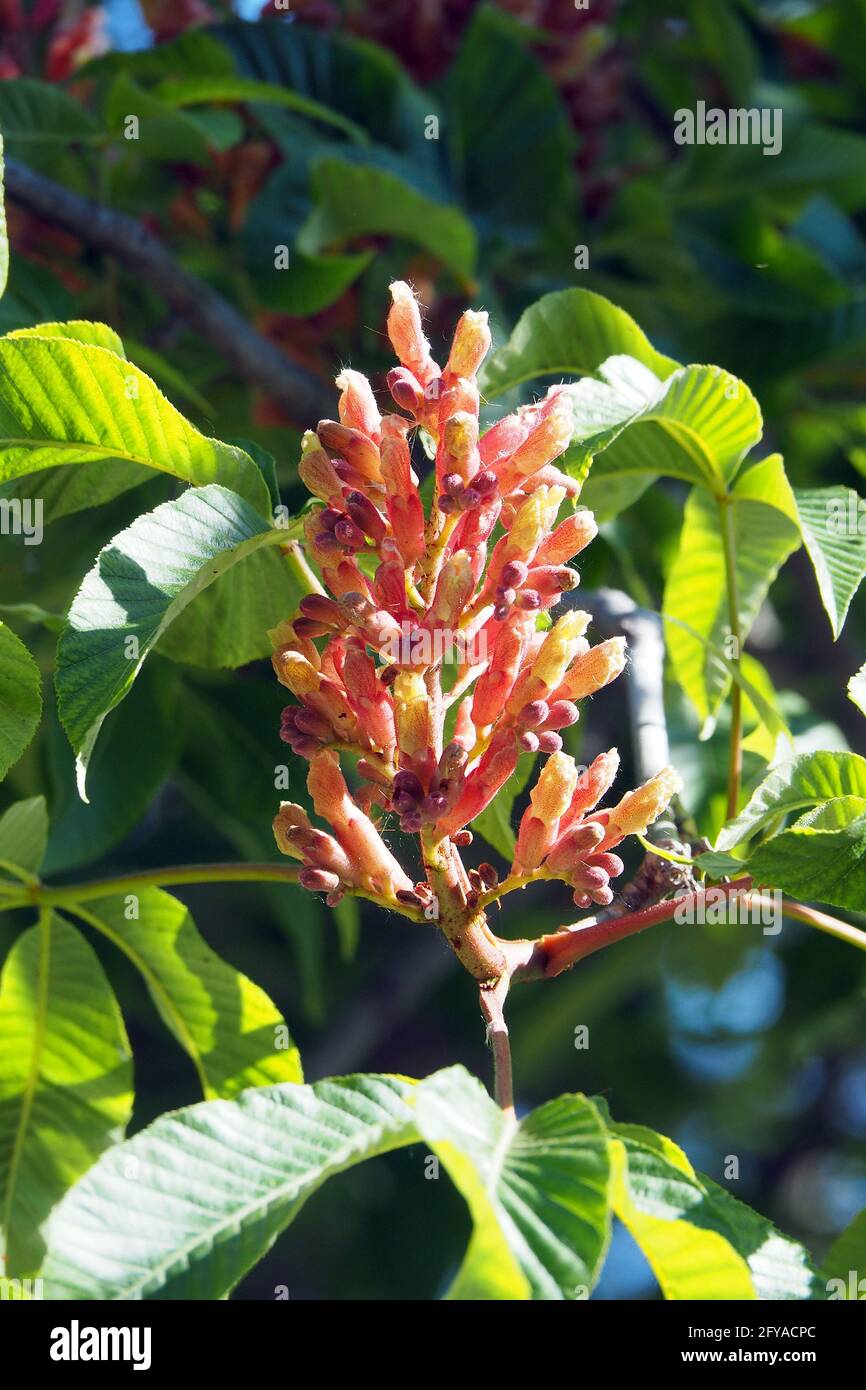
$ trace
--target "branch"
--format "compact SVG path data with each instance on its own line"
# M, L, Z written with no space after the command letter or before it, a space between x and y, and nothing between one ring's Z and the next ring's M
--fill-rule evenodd
M306 425L328 415L334 408L330 390L309 372L293 363L246 320L227 300L179 264L159 240L134 219L73 192L11 159L6 162L5 184L8 197L22 207L76 235L87 244L111 256L158 295L195 330L210 342L242 377L278 401L297 422Z

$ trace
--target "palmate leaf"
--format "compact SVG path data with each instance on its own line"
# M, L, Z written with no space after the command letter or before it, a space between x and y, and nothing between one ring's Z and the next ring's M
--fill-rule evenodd
M133 901L124 896L101 897L93 901L82 898L75 911L126 954L142 975L164 1022L193 1060L206 1098L231 1097L248 1087L303 1081L299 1055L287 1032L283 1018L263 990L214 953L201 936L186 905L156 887L137 891Z
M740 635L744 643L779 568L800 542L797 514L780 455L774 455L744 472L731 491L731 500L723 505L732 509ZM666 617L682 620L714 647L724 648L730 634L722 515L716 500L703 489L694 489L687 500L678 553L667 577L663 610ZM674 673L695 707L702 722L714 716L730 684L730 677L708 650L684 629L672 623L665 632Z
M165 1116L103 1158L53 1212L44 1274L46 1297L132 1299L153 1295L170 1299L214 1299L226 1296L270 1247L316 1189L331 1175L417 1140L415 1117L408 1100L414 1086L401 1078L370 1075L325 1080L312 1086L284 1085L245 1091L237 1100L204 1102Z
M38 725L42 708L41 677L36 663L23 643L10 629L0 622L0 780L28 746Z
M680 364L657 351L631 317L604 297L588 290L569 289L545 295L522 314L508 342L486 361L479 376L479 386L485 399L494 399L526 382L544 377L589 376L610 357L624 355L634 358L661 379L668 377Z
M535 1110L518 1122L493 1103L479 1081L457 1066L429 1078L418 1087L416 1106L420 1134L438 1155L467 1202L474 1222L473 1236L449 1298L501 1297L552 1300L586 1297L596 1279L608 1247L610 1162L605 1127L591 1102L579 1095L564 1095Z
M806 1299L817 1296L821 1287L804 1248L775 1229L772 1224L703 1175L696 1173L683 1152L670 1140L642 1126L610 1124L610 1132L618 1149L614 1208L645 1254L667 1299Z
M866 506L853 489L838 486L829 488L795 489L795 497L804 543L814 568L822 601L830 622L834 639L838 638L846 619L851 601L866 574Z
M77 756L82 796L87 764L105 715L123 700L147 655L169 624L197 595L239 561L263 547L285 542L288 532L270 528L244 500L220 486L192 490L138 518L102 551L74 600L58 645L56 677L59 716Z
M233 490L264 515L269 515L269 496L258 468L242 450L202 435L173 407L140 369L100 346L52 335L46 338L28 335L0 340L0 483L47 468L111 458L165 472L195 485L218 483Z
M6 1250L5 1274L14 1277L32 1275L40 1266L43 1250L42 1227L52 1207L108 1146L121 1138L132 1108L132 1076L129 1046L117 1003L93 950L74 928L48 912L13 945L0 977L0 1219Z
M740 813L723 828L718 837L715 848L720 851L728 851L750 839L762 828L781 816L802 812L834 798L851 796L866 797L866 759L856 754L844 751L820 751L801 755L770 772L755 790L747 804Z

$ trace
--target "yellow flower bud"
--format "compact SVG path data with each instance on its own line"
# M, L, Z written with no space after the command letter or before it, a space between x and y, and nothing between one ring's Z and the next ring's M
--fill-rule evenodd
M532 667L532 676L541 681L550 692L558 688L579 647L580 641L590 621L590 615L583 610L574 610L563 615L549 632Z
M573 758L562 751L553 754L548 758L530 795L531 802L537 817L546 823L558 821L570 804L576 788L578 779L577 767Z
M624 796L618 805L609 812L605 838L599 849L605 849L616 843L629 834L642 833L657 819L668 805L672 797L681 790L683 784L676 770L668 765L640 787Z

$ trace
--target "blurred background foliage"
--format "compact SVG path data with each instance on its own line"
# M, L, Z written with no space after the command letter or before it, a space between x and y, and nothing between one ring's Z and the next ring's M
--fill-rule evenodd
M424 297L435 351L465 304L488 308L498 345L539 294L576 285L598 291L629 310L659 349L684 362L714 362L746 380L763 406L768 447L781 449L795 485L857 484L866 460L866 0L591 0L583 10L569 0L292 0L290 9L186 0L117 0L100 7L49 0L0 0L0 123L9 157L146 224L182 264L237 305L268 339L325 383L344 362L383 382L387 282L409 278ZM866 1201L866 1073L860 960L845 946L788 923L780 938L734 927L689 929L669 924L594 958L549 987L515 992L511 1014L518 1093L527 1107L569 1088L604 1093L617 1117L671 1133L710 1177L730 1180L730 1155L740 1160L735 1192L818 1252ZM53 826L46 872L78 877L194 859L273 857L274 769L288 760L291 795L301 795L304 773L277 738L282 697L265 660L225 672L219 643L184 650L174 636L170 657L153 657L124 705L111 715L91 772L89 807L75 797L71 752L50 709L39 738L2 788L5 802L48 790ZM475 996L434 932L343 909L336 918L301 890L249 886L184 891L211 946L268 989L300 1042L308 1076L373 1068L420 1075L455 1060L488 1074ZM275 455L284 503L303 502L295 471L302 421L242 378L133 274L11 201L12 265L1 330L74 317L106 320L123 335L129 354L206 433L258 441ZM447 1183L425 1181L423 1155L414 1150L362 1167L329 1186L240 1290L265 1299L281 1284L295 1297L425 1298L441 1292L463 1249L467 1218ZM58 622L100 546L136 515L172 495L172 481L137 471L109 488L98 471L76 486L61 468L41 486L51 530L39 548L3 539L0 616L24 637L50 674ZM835 645L803 551L786 566L754 630L751 647L769 672L799 748L862 746L861 717L844 696L845 681L863 663L863 595ZM669 482L607 522L581 568L584 586L613 585L656 608L677 546L684 490ZM195 1076L162 1029L136 974L94 942L120 994L137 1057L137 1125L196 1096ZM674 111L697 102L782 108L784 147L775 158L752 146L680 149L673 143ZM670 735L691 810L703 831L718 823L725 759L724 737L699 743L694 716L670 689ZM569 749L584 760L616 742L631 776L624 694L615 687L584 720ZM620 1232L596 1297L655 1297L653 1280L628 1238ZM503 930L531 936L562 921L569 908L540 887L502 913ZM0 955L23 923L0 918ZM128 114L140 115L141 139L123 138ZM574 1046L579 1026L589 1027L589 1050Z

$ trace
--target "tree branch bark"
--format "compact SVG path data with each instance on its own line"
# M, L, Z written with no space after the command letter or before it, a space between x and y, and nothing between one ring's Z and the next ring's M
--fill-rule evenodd
M75 193L13 160L5 161L5 187L9 200L80 238L88 245L110 255L163 299L171 309L211 343L243 378L279 402L300 426L309 427L332 412L334 403L330 389L311 373L293 363L258 331L226 299L180 265L160 241L135 219Z

